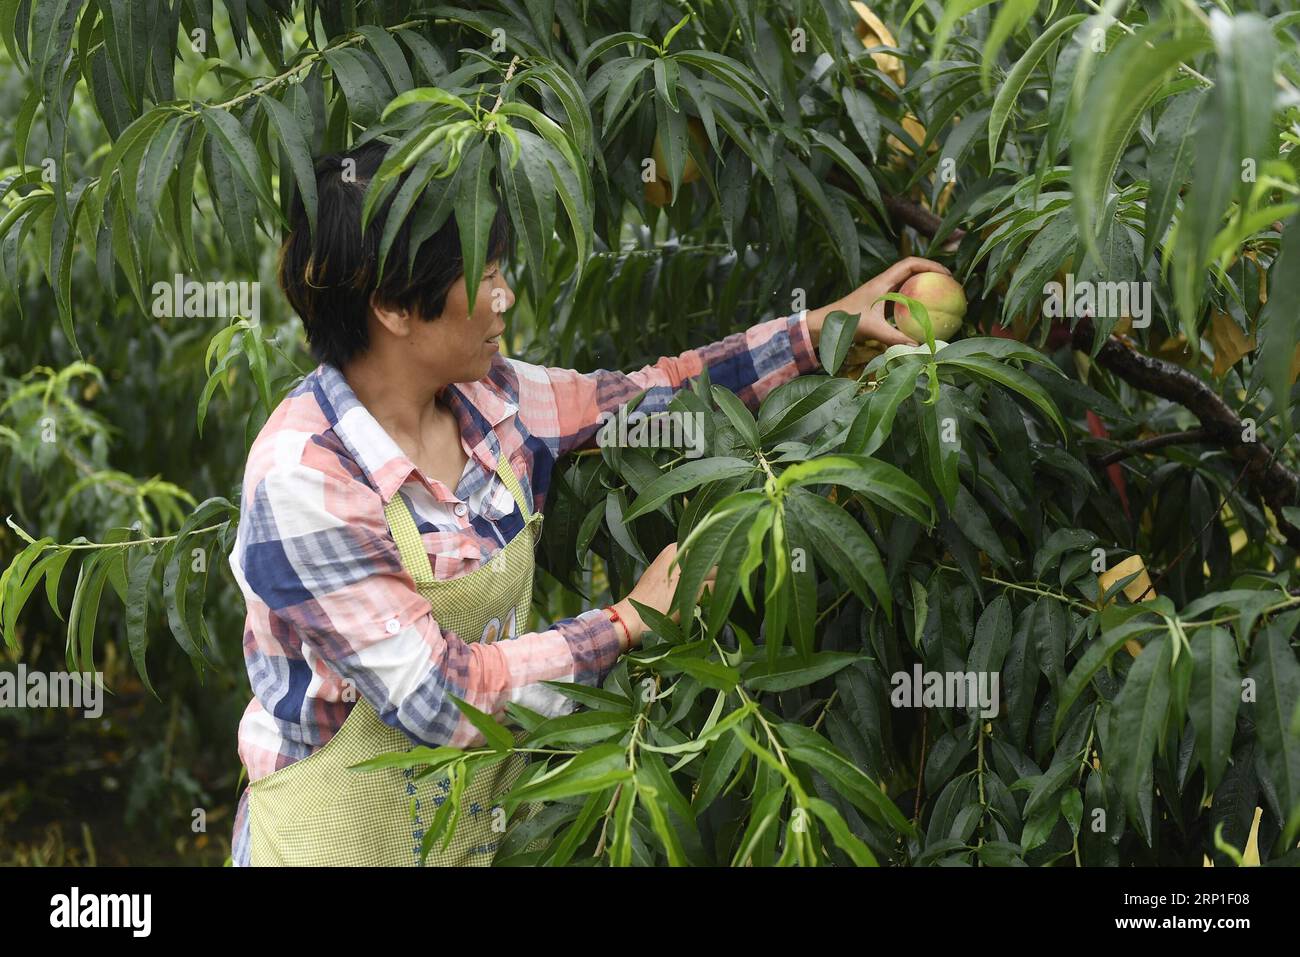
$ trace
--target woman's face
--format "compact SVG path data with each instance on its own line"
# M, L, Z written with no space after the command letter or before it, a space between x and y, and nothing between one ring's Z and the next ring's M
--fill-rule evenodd
M465 276L460 277L449 291L442 316L431 322L416 322L412 328L411 346L427 359L439 380L449 382L475 382L485 377L499 348L498 340L505 328L503 313L515 303L515 297L501 270L499 260L488 263L479 282L473 312L469 311Z

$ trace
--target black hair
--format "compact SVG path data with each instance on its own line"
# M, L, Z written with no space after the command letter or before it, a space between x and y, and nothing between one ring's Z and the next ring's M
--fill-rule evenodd
M399 228L387 254L382 280L377 281L379 244L398 184L372 217L363 236L359 225L367 186L389 150L387 145L374 139L350 151L323 156L315 165L318 204L316 228L312 234L300 193L295 196L290 216L290 231L281 248L278 273L279 283L293 308L303 320L313 358L340 368L369 348L368 323L372 293L384 305L415 310L422 320L433 321L443 313L448 292L464 271L460 236L454 214L449 214L443 225L420 245L407 272L412 227L421 205L417 202ZM498 196L497 212L489 231L486 264L504 257L512 234L505 205Z

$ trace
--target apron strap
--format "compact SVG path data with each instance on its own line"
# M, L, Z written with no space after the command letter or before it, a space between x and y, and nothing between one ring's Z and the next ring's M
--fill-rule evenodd
M521 484L507 456L498 453L497 473L513 496L525 521L528 522L533 516L523 492Z
M417 583L434 580L433 571L415 522L407 505L399 492L394 494L385 506L385 516L398 548L402 564L407 571Z
M385 515L397 545L403 566L416 582L433 581L435 577L416 524L408 506L398 491L393 495L385 506ZM520 482L507 456L498 453L497 473L511 493L520 509L526 524L535 523L540 526L540 515L535 516L529 507Z

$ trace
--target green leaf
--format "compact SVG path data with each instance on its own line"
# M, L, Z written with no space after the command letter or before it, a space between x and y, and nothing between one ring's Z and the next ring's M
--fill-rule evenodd
M1108 663L1113 654L1129 639L1145 632L1163 630L1165 626L1161 619L1149 617L1149 610L1138 607L1130 607L1128 618L1112 627L1107 627L1105 615L1101 634L1087 645L1074 668L1061 687L1054 726L1054 737L1074 702L1101 668Z
M870 607L877 602L892 619L892 596L878 549L862 528L841 508L811 493L795 489L788 494L786 500L791 519L800 523L801 529L814 544L817 559L829 572L842 578L862 601Z
M913 394L917 379L926 364L918 358L904 360L890 367L888 373L877 379L877 387L853 421L844 443L845 450L869 455L877 451L887 439L898 408L902 401Z
M460 233L462 256L469 312L473 311L485 265L489 231L497 209L497 204L491 189L490 176L495 164L495 156L481 140L469 147L462 161L462 175L458 177L459 186L454 205L457 225Z
M1064 664L1068 640L1069 620L1064 604L1053 597L1041 596L1035 603L1032 615L1032 627L1037 643L1037 655L1040 668L1055 690L1060 687L1064 678Z
M367 55L354 48L346 47L323 50L322 55L331 68L336 82L343 92L351 119L364 127L372 126L380 119L385 101L389 99L387 85L378 69Z
M1143 834L1150 844L1152 829L1149 796L1151 784L1151 766L1158 743L1162 739L1170 697L1170 669L1172 646L1166 634L1160 634L1147 644L1130 669L1123 687L1115 700L1110 726L1121 733L1112 734L1109 743L1111 754L1102 757L1109 762L1130 818L1143 824Z
M112 557L111 550L105 550L83 563L82 571L69 616L69 639L79 651L73 670L95 672L93 641L101 595L108 571L108 560Z
M934 29L934 37L931 49L931 61L937 63L941 58L953 29L959 21L979 8L990 5L994 0L949 0L941 6L941 13ZM911 15L915 7L908 11L905 22Z
M548 719L533 730L526 739L529 746L540 746L544 744L561 743L580 745L606 740L629 729L632 723L632 716L627 713L615 713L599 711L585 711Z
M692 799L693 807L701 811L707 808L722 790L745 750L743 742L734 735L727 735L710 747L701 770L697 788Z
M1036 67L1054 43L1086 18L1084 14L1073 14L1053 23L1036 38L999 85L989 117L989 156L990 166L996 164L1000 140L1012 110L1019 100L1022 90Z
M200 115L209 133L221 148L231 166L258 199L283 222L284 218L278 205L270 193L258 154L257 149L239 121L226 110L205 107Z
M180 543L179 537L165 553L163 580L163 599L170 630L187 655L199 661L203 660L204 656L194 641L186 615L186 596L191 564Z
M823 651L812 654L806 659L794 653L784 655L775 662L761 661L755 662L745 669L743 676L745 685L755 691L785 691L806 686L835 673L862 658L860 654L845 652Z
M557 690L566 697L588 707L606 711L631 712L632 701L625 696L611 691L586 685L559 681L544 681L542 683Z
M149 638L147 626L149 590L153 572L159 553L155 552L146 552L129 565L126 605L126 629L129 653L145 688L157 698L157 694L150 681L147 669L147 650Z
M1300 823L1300 732L1293 726L1293 718L1300 696L1300 664L1291 645L1297 619L1294 612L1271 621L1256 637L1249 674L1256 682L1258 697L1254 710L1260 757L1268 771L1268 776L1277 794L1283 826L1277 845L1288 848L1294 846Z
M1198 90L1173 97L1164 110L1156 127L1155 138L1148 163L1150 190L1145 207L1143 263L1148 262L1157 244L1162 240L1176 209L1180 192L1187 181L1194 155L1194 129L1198 114L1205 98L1203 92Z
M703 686L724 692L732 690L740 680L740 674L736 669L714 661L682 655L669 657L660 663L661 670L670 673L678 670L692 677Z
M990 89L990 78L993 66L1007 40L1024 27L1037 8L1037 0L1008 0L1001 5L984 45L981 55L981 87L987 93Z
M807 376L791 380L769 394L760 405L758 419L759 429L765 443L774 443L810 434L833 422L855 394L856 386L853 381L845 379Z
M819 798L809 798L808 805L811 809L826 825L836 845L848 855L856 866L865 867L879 866L877 860L866 844L853 834L840 814L833 805Z
M733 392L720 386L712 386L711 393L715 402L726 416L741 438L751 450L758 451L761 444L757 424L749 410Z
M915 829L890 798L872 780L818 733L804 726L787 722L778 725L778 733L789 749L787 753L792 759L808 765L822 774L831 785L857 808L874 820L901 834L913 834Z
M1206 773L1206 791L1215 792L1228 765L1241 695L1241 679L1236 646L1230 633L1223 628L1215 626L1204 630L1198 629L1190 643L1193 668L1188 706L1192 724L1195 729L1195 744L1198 757Z
M879 189L866 167L851 150L833 136L816 129L809 129L807 133L819 148L830 154L852 179L868 202L878 211L883 219L888 219ZM835 370L827 368L833 375Z
M756 866L762 866L768 862L753 858L765 833L778 824L778 815L787 793L786 788L774 788L752 804L750 812L749 824L732 860L732 866L743 866L749 864Z
M994 529L987 515L977 500L963 484L956 487L956 494L952 509L952 517L962 535L979 549L988 555L991 560L1007 570L1012 568L1012 560L1002 543L1002 539Z
M559 867L566 865L602 818L602 814L609 802L604 792L592 792L587 797L576 819L554 845L547 863Z
M745 721L757 708L757 704L750 700L745 705L730 713L706 731L701 731L694 739L680 744L670 745L653 745L646 743L639 745L647 750L665 754L692 754L701 750L711 741L735 729L739 729Z
M1262 378L1270 392L1277 417L1278 443L1288 443L1295 432L1291 396L1291 366L1296 344L1300 339L1300 217L1293 217L1285 223L1278 257L1269 270L1269 297L1260 314L1260 344L1255 354L1262 369Z
M1034 816L1036 812L1059 802L1049 800L1060 790L1079 769L1079 762L1069 755L1058 755L1045 774L1021 780L1017 785L1032 787L1022 812L1026 818ZM1012 790L1019 789L1013 785Z
M941 393L938 402L917 402L920 409L922 440L930 475L949 509L954 508L958 486L958 465L961 433L958 420L950 399ZM953 441L945 440L948 434L953 435Z
M1094 247L1104 225L1099 222L1099 211L1107 205L1116 168L1141 119L1180 62L1189 60L1208 46L1208 40L1202 34L1171 39L1163 23L1137 29L1134 34L1123 38L1106 56L1088 89L1088 106L1079 111L1072 141L1075 162L1074 183L1074 201L1079 229L1090 248Z
M1060 431L1063 437L1068 441L1068 431L1063 418L1050 396L1037 382L1025 373L1009 365L975 357L954 358L947 356L945 350L936 357L940 365L955 366L967 372L993 381L1024 396L1040 410Z
M496 111L502 116L517 116L529 122L556 152L562 163L548 158L556 185L573 227L579 262L584 262L589 252L589 240L594 194L588 169L570 138L560 126L540 111L520 102L505 102Z
M520 162L513 168L499 159L497 167L513 225L523 241L523 251L534 295L540 300L544 295L548 278L545 264L546 250L553 237L555 220L555 189L543 148L545 143L538 135L526 130L516 130L520 145ZM506 150L503 142L500 151Z
M535 801L552 801L603 790L608 787L629 780L634 773L626 767L626 752L623 746L616 743L594 745L558 766L530 779L525 786L513 788L502 804L508 816L520 804Z
M623 31L604 36L597 39L586 49L579 59L576 68L576 72L579 76L583 75L594 61L602 55L617 46L625 44L632 44L651 48L655 48L656 44L642 33L630 31Z
M151 21L150 5L144 0L108 0L100 3L103 19L103 35L108 58L119 78L133 111L138 111L142 100L148 68Z
M826 455L792 465L781 473L777 485L778 489L819 484L832 484L851 489L898 514L907 515L926 525L932 524L935 516L934 504L924 489L904 472L894 466L866 456Z
M314 236L317 222L317 184L307 135L290 109L274 97L264 96L258 101L266 114L288 159L293 177L303 201L309 225L310 234Z
M391 82L394 90L400 93L411 89L414 85L414 81L402 50L388 30L374 25L363 25L358 27L356 32L364 36L374 52L378 61Z
M1083 529L1063 528L1055 531L1050 535L1034 557L1033 572L1036 581L1041 581L1044 572L1055 565L1060 556L1067 552L1090 549L1099 541L1094 533Z
M977 674L991 674L1000 673L1003 661L1010 647L1012 636L1012 609L1006 595L1000 595L987 605L978 621L967 664L968 669Z
M623 515L624 521L631 521L654 510L670 499L702 484L750 474L756 470L755 464L733 457L713 457L687 462L666 473L651 483L638 495L634 503Z
M819 339L818 350L821 363L826 372L833 375L838 371L852 345L859 317L840 310L835 310L826 317Z
M875 161L881 133L881 123L874 104L866 93L846 85L841 90L845 110L854 128Z
M461 713L484 735L488 746L497 751L508 751L514 748L515 740L511 732L495 720L492 715L485 713L456 696L448 694Z
M641 783L645 776L643 769L638 769L635 778L636 789L641 803L649 812L653 829L665 848L670 867L686 866L687 861L678 836L668 822L663 809L659 802L659 792L653 785Z
M445 106L472 116L474 115L474 109L460 97L443 89L432 87L422 87L400 93L387 104L380 118L385 121L390 115L407 106L417 103L424 103Z
M0 615L5 643L16 652L19 648L16 632L17 617L40 576L34 569L30 575L29 570L40 555L53 542L52 538L44 537L39 540L30 543L19 552L0 576Z
M791 548L790 572L788 577L790 604L789 628L792 640L798 653L806 659L813 653L818 613L817 583L812 560L812 545L802 530L796 525L785 523L786 536Z
M1218 58L1215 85L1196 133L1192 175L1175 231L1172 288L1181 330L1194 350L1199 351L1198 325L1209 255L1223 217L1234 197L1241 201L1247 197L1252 186L1243 175L1243 161L1259 162L1264 156L1272 130L1270 109L1260 109L1258 104L1271 103L1274 91L1273 67L1278 48L1266 21L1254 14L1227 17L1217 10L1210 10L1210 23Z

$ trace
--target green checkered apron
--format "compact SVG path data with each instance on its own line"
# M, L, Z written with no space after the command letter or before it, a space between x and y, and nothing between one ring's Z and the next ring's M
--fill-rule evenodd
M423 833L451 789L447 775L429 774L417 779L415 769L352 771L348 767L385 753L411 750L412 740L380 720L372 704L360 697L337 734L315 753L250 784L249 811L252 865L419 866ZM516 499L527 524L499 553L474 571L451 580L435 580L415 522L401 495L394 495L384 510L404 566L429 604L440 626L467 641L494 641L530 631L535 544L540 536L542 516L531 511L507 457L501 454L496 471ZM525 755L513 754L498 763L477 768L462 795L461 815L445 851L437 839L425 862L431 866L490 866L507 823L496 798L514 783L528 763ZM534 801L517 812L517 820L531 819L544 805ZM515 729L515 741L522 741L527 732ZM545 843L542 838L529 846L533 851Z

